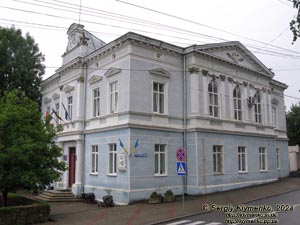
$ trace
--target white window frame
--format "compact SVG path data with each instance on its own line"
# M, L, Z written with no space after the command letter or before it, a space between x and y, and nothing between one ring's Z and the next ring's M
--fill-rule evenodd
M261 96L259 92L258 91L255 95L254 113L255 118L255 122L261 124L262 124L262 111Z
M259 147L259 168L261 172L264 172L268 170L267 155L267 149L264 147Z
M90 173L93 175L97 175L99 171L99 156L98 145L91 145L91 149L90 164L91 165L90 169Z
M238 146L238 172L241 173L246 173L248 172L247 155L247 150L245 146Z
M152 84L152 109L153 113L160 114L166 114L166 84L161 82L153 81ZM157 90L154 90L155 83L157 86ZM163 91L161 91L160 87L163 87Z
M208 95L208 103L209 115L213 117L218 118L220 114L219 103L219 96L218 92L219 92L217 83L215 80L211 80L208 85L207 87ZM210 84L211 86L211 91L210 88Z
M234 116L235 120L242 121L243 117L242 119L242 105L241 90L239 86L236 86L233 91L233 100L234 112Z
M72 120L72 116L73 106L73 96L69 96L68 98L67 96L67 106L68 116L69 114L68 120Z
M157 176L167 176L167 148L166 144L155 144L154 147L154 175ZM164 160L164 164L162 164L162 160ZM164 165L164 168L161 168L162 165Z
M221 145L213 145L213 173L216 175L225 173L224 172L224 161L223 146Z
M108 175L111 176L116 176L117 174L117 144L115 143L109 143L108 146Z
M99 87L92 89L92 97L93 101L92 99L93 109L93 117L99 117L100 115L100 87Z
M280 170L281 166L280 159L280 150L278 147L275 149L276 153L276 164L277 170Z
M117 79L116 81L110 82L109 85L109 112L112 113L116 113L118 112L118 108L119 94L118 96L119 88L119 83Z

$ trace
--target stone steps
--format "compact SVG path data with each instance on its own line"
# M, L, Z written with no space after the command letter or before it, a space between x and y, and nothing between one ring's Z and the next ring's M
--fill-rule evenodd
M73 202L82 201L82 199L76 198L74 197L73 193L69 190L51 190L47 191L43 191L42 193L35 197L36 199L45 201L50 202Z

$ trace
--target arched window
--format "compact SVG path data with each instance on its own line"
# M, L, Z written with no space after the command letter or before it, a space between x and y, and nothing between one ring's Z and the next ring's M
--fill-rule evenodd
M254 107L255 115L255 122L258 123L262 123L262 114L261 101L261 97L259 92L258 91L255 95L255 105L254 103L255 109Z
M209 112L210 116L217 117L219 116L218 103L218 88L216 83L213 79L209 84L208 86L209 104Z
M236 86L233 91L233 98L234 112L234 116L235 120L242 120L242 104L241 95L241 91L239 86Z

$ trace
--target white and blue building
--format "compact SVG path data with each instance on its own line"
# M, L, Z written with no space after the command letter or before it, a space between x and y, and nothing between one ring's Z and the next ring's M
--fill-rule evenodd
M68 164L68 170L63 173L61 181L54 184L57 189L71 189L76 196L80 196L82 192L93 192L99 201L105 195L112 195L116 203L125 204L140 200L148 199L153 191L163 193L170 188L175 194L186 193L196 195L228 190L275 181L289 175L288 141L286 133L285 107L283 93L287 86L273 79L274 73L269 69L238 41L222 43L190 46L185 48L130 32L107 44L84 29L83 25L72 24L67 32L69 40L68 46L63 56L62 66L50 77L42 82L42 112L56 112L64 121L59 120L54 113L52 122L63 125L63 131L59 132L56 139L57 144L64 150L62 159ZM186 148L186 186L182 186L182 177L177 175L176 166L176 150L180 147Z

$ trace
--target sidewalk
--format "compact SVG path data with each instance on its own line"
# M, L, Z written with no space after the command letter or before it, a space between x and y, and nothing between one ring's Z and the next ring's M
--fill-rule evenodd
M95 204L91 204L80 202L51 203L51 212L50 217L51 221L41 224L46 225L147 225L154 224L157 222L164 221L179 217L202 213L203 212L202 207L203 204L238 204L273 196L288 192L294 191L300 189L300 178L286 178L277 182L230 191L211 194L203 196L186 196L185 199L184 210L183 208L182 199L178 197L176 202L158 204L138 203L126 206L116 206L111 208L99 207Z

